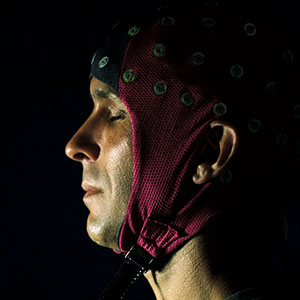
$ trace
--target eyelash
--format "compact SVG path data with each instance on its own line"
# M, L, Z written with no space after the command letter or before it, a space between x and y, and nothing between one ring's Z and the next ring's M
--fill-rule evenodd
M125 119L125 118L124 114L120 114L115 116L110 117L110 121L113 122L117 121L121 119Z

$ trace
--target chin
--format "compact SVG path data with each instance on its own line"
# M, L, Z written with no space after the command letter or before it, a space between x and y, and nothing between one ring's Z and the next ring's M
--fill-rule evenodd
M110 227L110 229L106 226L105 226L98 221L94 219L93 219L90 214L87 221L87 227L86 225L88 236L89 234L90 239L100 246L109 248L114 249L119 249L119 248L116 242L116 236L111 234L113 231Z

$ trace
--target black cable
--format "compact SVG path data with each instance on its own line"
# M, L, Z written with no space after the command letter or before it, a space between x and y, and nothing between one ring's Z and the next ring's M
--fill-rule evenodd
M124 299L128 291L141 276L149 270L154 260L154 258L142 248L136 245L135 244L127 254L126 254L124 262L120 268L111 281L105 289L98 300L119 300Z

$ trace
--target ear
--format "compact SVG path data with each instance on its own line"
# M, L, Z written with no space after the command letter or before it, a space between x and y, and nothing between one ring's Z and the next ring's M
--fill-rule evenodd
M194 183L199 184L203 184L220 175L226 166L233 156L237 149L238 143L238 134L236 129L230 124L226 122L218 120L214 120L216 121L211 122L209 127L203 140L204 142L202 149L202 155L205 151L208 155L204 155L205 161L198 165L196 172L193 177ZM210 156L210 159L206 158Z

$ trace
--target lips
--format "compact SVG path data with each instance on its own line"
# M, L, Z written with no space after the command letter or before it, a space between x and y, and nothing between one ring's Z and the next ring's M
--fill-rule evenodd
M99 193L103 193L103 189L101 188L97 188L87 183L83 183L82 186L83 190L87 192L85 194L83 198L84 199L85 199Z

